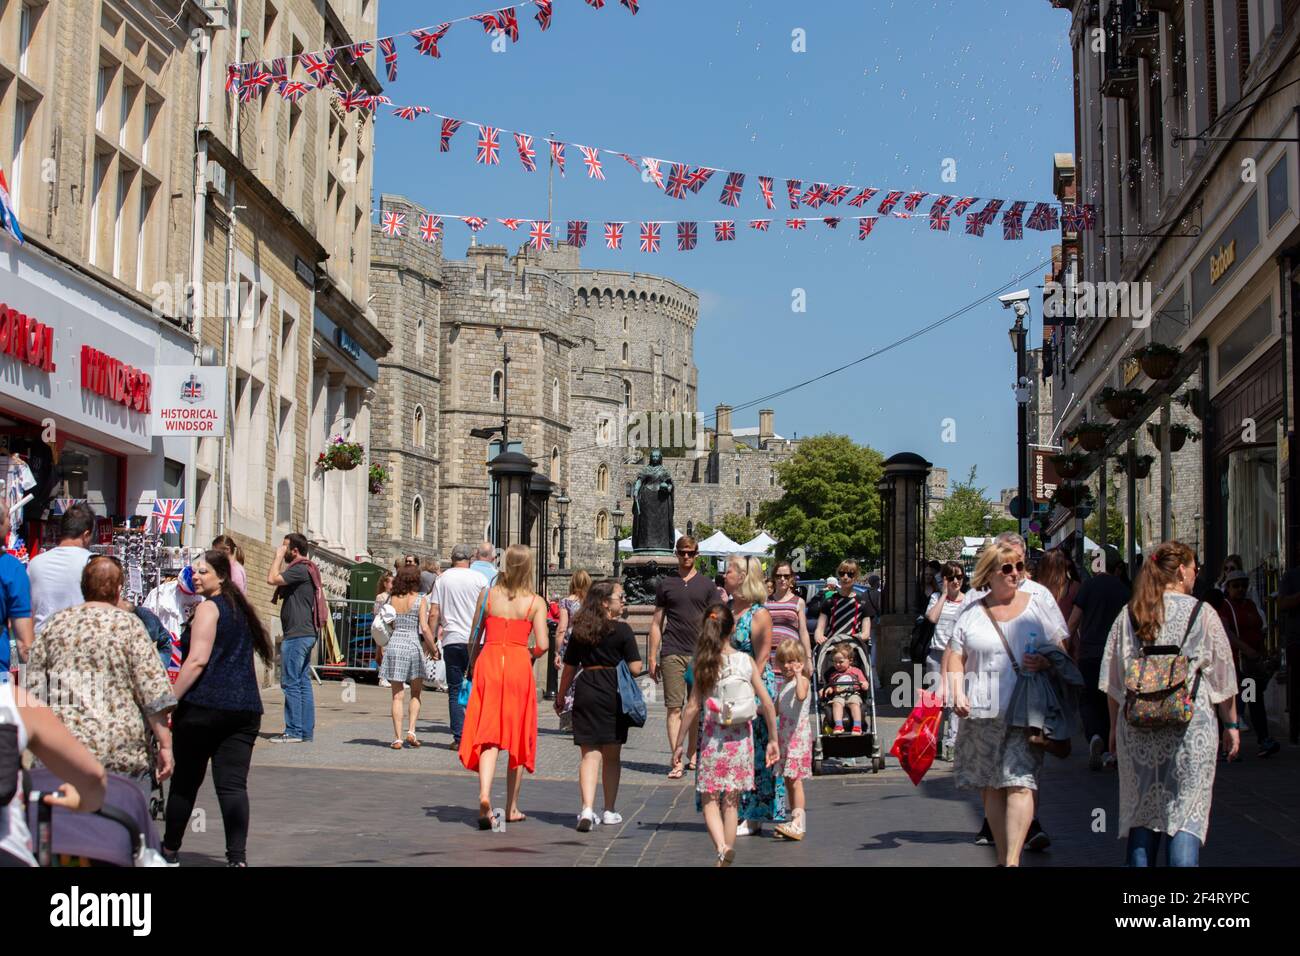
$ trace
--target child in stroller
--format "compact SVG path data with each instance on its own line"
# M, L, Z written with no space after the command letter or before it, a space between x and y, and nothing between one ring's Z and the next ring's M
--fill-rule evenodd
M870 693L870 681L862 670L853 664L854 652L847 642L835 647L832 652L832 666L825 678L825 685L819 693L823 700L829 703L832 730L833 734L849 733L860 736L863 731L863 694ZM846 707L852 720L851 731L845 723L844 716Z

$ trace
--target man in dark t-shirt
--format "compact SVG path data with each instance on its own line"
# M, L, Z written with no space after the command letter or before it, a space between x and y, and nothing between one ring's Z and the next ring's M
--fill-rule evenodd
M1107 695L1098 689L1100 668L1110 630L1115 620L1124 610L1131 597L1131 590L1117 574L1121 563L1119 552L1108 545L1103 552L1102 571L1083 582L1076 596L1069 620L1070 646L1084 680L1080 709L1085 738L1089 740L1089 765L1091 770L1100 770L1116 759L1108 751L1110 736L1110 719Z
M276 600L281 602L281 621L283 638L281 644L281 684L285 697L285 730L283 734L270 738L271 742L283 743L311 742L314 734L314 704L310 670L310 657L318 636L319 573L308 557L309 545L304 535L295 533L287 536L275 555L268 577L268 584L276 587Z
M676 744L680 728L681 715L687 699L686 672L692 661L701 624L707 607L718 601L717 591L710 580L696 571L694 563L699 547L692 536L683 536L675 542L679 574L662 578L656 590L655 610L650 629L648 643L649 672L652 678L663 683L670 753ZM691 726L688 753L689 766L693 768L696 760L698 726ZM675 762L667 775L675 779L683 776L686 768Z

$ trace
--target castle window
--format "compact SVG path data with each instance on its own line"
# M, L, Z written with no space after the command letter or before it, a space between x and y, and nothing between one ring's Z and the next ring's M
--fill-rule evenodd
M416 405L414 413L413 444L418 447L424 447L426 440L426 428L424 408L420 405Z
M492 379L492 401L497 402L502 401L503 383L503 373L499 370L493 372Z
M424 328L424 322L423 318L419 318L416 323L415 334L415 355L417 359L422 359L424 354L424 341L425 337Z
M630 354L629 344L625 341L622 345L622 360L625 364L629 362Z
M629 330L629 323L626 314L623 318L623 329L625 332Z
M554 415L558 415L560 411L560 386L558 377L553 379L552 394L552 411Z
M598 466L596 484L598 494L607 494L609 490L609 468L603 463Z
M630 409L632 402L632 385L630 380L624 380L624 401L625 407Z
M595 530L595 535L598 540L606 540L610 537L609 528L609 520L607 512L602 510L596 515Z
M421 497L417 495L414 499L412 509L412 537L416 539L423 539L425 535L424 504Z
M745 510L745 514L747 518L752 516L752 502L746 502Z
M737 468L735 474L735 485L739 486L741 483L741 472L739 468Z
M558 483L560 476L560 471L559 452L558 447L553 447L551 458L550 480Z
M775 473L770 471L769 476L769 486L775 487Z

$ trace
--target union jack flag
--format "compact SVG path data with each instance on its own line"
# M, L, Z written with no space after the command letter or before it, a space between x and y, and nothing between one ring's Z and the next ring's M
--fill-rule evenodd
M920 202L928 193L920 191L909 192L904 200L904 209L909 212L915 211Z
M982 213L968 213L966 217L965 233L969 235L983 236L985 227L987 224Z
M691 192L698 194L702 188L713 175L715 170L705 167L699 167L691 173L687 186Z
M552 242L552 236L551 229L553 224L549 221L543 221L533 220L529 236L529 244L534 248L540 250L550 250Z
M1037 202L1025 225L1030 229L1041 231L1054 230L1060 226L1055 208L1050 204Z
M640 170L640 162L638 158L626 153L617 153L617 155L630 165L633 169Z
M644 156L643 161L645 168L643 175L643 179L657 185L661 190L665 188L665 183L663 174L661 168L661 161L657 159Z
M933 214L936 210L943 211L956 196L947 195L939 195L930 209Z
M740 172L729 172L720 197L720 203L734 207L739 205L745 178L745 174Z
M536 172L535 151L533 147L533 139L531 135L516 132L514 136L521 163L527 172Z
M793 230L802 230L806 229L807 221L806 219L796 218L791 219L787 219L786 222L787 227Z
M578 147L583 156L583 160L588 172L589 178L600 180L604 180L603 168L599 158L599 149L580 145Z
M1019 240L1023 238L1022 219L1020 215L1015 215L1009 210L1003 217L1002 223L1003 225L1004 240Z
M863 208L868 201L879 191L874 188L864 188L855 196L849 200L848 205L857 208Z
M385 235L389 237L400 237L403 235L407 216L403 213L388 211L383 213L382 220L382 229Z
M552 160L561 173L563 178L565 175L565 143L551 140L548 140Z
M461 218L472 231L476 233L484 228L486 224L486 219L478 216L467 216Z
M992 199L976 214L983 225L990 225L994 220L998 212L1004 203L1003 199Z
M937 231L949 231L951 220L951 216L943 207L938 208L932 208L930 215L930 229Z
M1083 222L1083 216L1082 211L1078 205L1072 204L1063 206L1062 217L1062 227L1065 232L1078 232L1082 230Z
M842 220L840 217L826 217L822 220L829 229L836 229Z
M625 6L633 15L637 14L639 8L638 6L639 0L620 0L621 5Z
M312 54L303 54L299 58L307 72L315 80L317 89L326 87L333 79L333 72L337 55L336 51L330 50L324 52L323 59Z
M179 534L183 523L185 508L185 498L156 498L153 503L151 517L160 534Z
M613 250L617 250L622 248L624 229L625 223L617 222L607 222L604 226L604 236L607 248Z
M517 218L505 218L503 219L498 219L498 221L512 231L517 231L522 220Z
M374 51L374 44L367 41L361 41L347 48L349 54L354 64Z
M640 236L640 251L645 252L656 253L660 251L660 224L656 222L642 222Z
M236 64L230 64L227 70L227 77L225 85L225 92L229 93L238 91L240 84L240 67Z
M535 18L543 32L547 30L551 24L552 18L552 0L533 0L538 9Z
M414 120L420 115L430 112L429 108L424 106L404 106L394 111L396 115L405 120Z
M802 197L802 202L812 208L818 208L825 200L828 188L828 184L818 183L814 183Z
M666 193L673 198L683 199L690 182L690 175L686 164L674 163L671 168L665 188Z
M774 209L773 177L759 176L758 179L761 192L767 209Z
M965 214L970 207L978 200L978 197L965 197L958 200L950 210L952 215L960 217Z
M369 106L370 97L364 90L359 87L358 88L348 91L338 98L341 105L344 107L345 111L350 112L358 108L363 108Z
M412 31L410 35L416 40L418 52L436 58L441 56L438 45L442 38L446 36L451 27L451 23L443 23L432 31L418 30Z
M801 193L801 180L786 180L787 191L791 209L799 209Z
M288 81L288 72L285 56L272 59L269 69L271 76L271 81L278 84Z
M499 151L498 130L492 127L479 125L480 134L477 145L476 164L496 165L500 163Z
M871 216L866 217L859 217L859 231L858 236L859 240L864 240L870 235L878 217Z
M678 251L689 251L696 248L698 232L698 224L695 222L683 222L677 222L677 245Z
M837 186L832 188L826 197L826 201L832 205L837 205L848 196L852 189L850 186Z
M736 237L735 222L731 220L714 221L715 233L715 241L734 241Z
M519 38L519 27L516 14L513 8L503 8L496 14L496 27L498 31L506 34L513 42L517 42Z
M1084 204L1081 208L1082 222L1082 226L1085 231L1092 231L1096 222L1096 206L1093 204Z
M605 0L586 0L586 3L594 8L599 9L604 7Z
M588 221L568 221L567 228L567 244L576 248L584 248L587 240L588 225Z
M904 194L900 189L895 191L890 191L880 205L877 212L882 215L888 214L893 208Z
M286 99L293 103L297 103L310 90L304 82L294 80L285 82L280 84L278 91L282 98Z
M382 53L387 73L389 83L397 82L397 60L398 56L393 37L379 39L378 43Z
M771 223L771 220L765 219L759 219L755 220L750 220L749 227L757 231L769 231Z
M421 237L425 242L432 243L441 236L443 231L442 220L440 216L429 214L421 214L420 219L419 231Z
M250 64L245 66L241 80L239 93L241 101L245 103L250 102L271 85L271 74L262 68L261 64Z
M64 515L74 504L85 503L86 499L68 497L52 498L49 505L49 513L51 517L58 517Z

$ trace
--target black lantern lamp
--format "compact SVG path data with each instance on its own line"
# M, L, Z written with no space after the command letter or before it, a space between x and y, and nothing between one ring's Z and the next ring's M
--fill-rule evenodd
M559 521L559 539L558 566L559 570L564 570L566 566L566 527L567 512L571 499L562 491L556 500L557 513Z
M495 513L493 517L494 543L499 552L514 543L528 543L528 508L531 482L534 474L535 463L520 452L504 451L489 462L488 470L496 485Z

